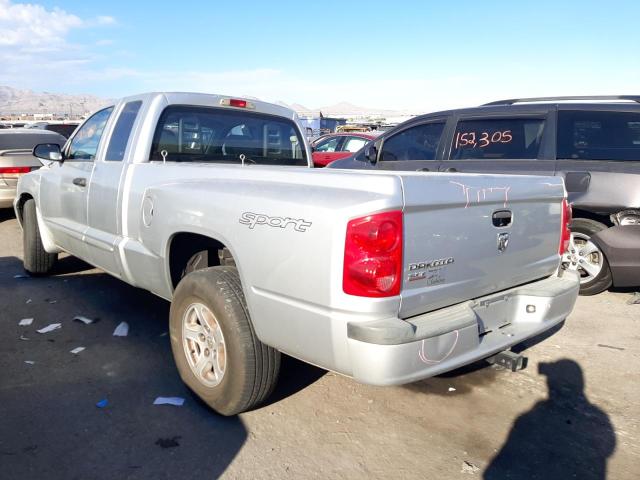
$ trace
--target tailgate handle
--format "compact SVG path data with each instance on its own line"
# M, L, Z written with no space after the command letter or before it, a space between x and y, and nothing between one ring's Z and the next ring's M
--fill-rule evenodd
M495 227L505 227L509 226L512 222L512 212L509 210L498 210L493 213L492 218L492 222Z

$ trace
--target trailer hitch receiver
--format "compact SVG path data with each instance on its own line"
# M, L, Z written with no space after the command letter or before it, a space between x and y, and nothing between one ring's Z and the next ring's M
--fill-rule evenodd
M515 353L509 350L505 350L486 359L490 364L494 364L502 366L514 372L527 368L528 358L520 354Z

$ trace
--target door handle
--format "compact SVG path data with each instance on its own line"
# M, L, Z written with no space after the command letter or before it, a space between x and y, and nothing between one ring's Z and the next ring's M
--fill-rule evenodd
M76 177L78 178L74 178L72 182L73 184L82 187L86 187L86 178L80 177Z
M448 172L451 173L459 171L454 167L447 167L440 171L444 172Z

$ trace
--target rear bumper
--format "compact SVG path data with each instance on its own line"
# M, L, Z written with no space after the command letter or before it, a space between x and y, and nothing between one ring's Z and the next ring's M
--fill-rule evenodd
M16 187L9 187L4 185L0 185L0 209L8 208L12 208L14 199L16 195Z
M616 287L635 286L640 285L640 225L626 225L622 226L615 226L601 231L590 238L602 250L606 257L612 273L613 283Z
M563 272L561 277L555 276L526 285L404 320L398 318L348 324L348 343L350 360L354 379L363 383L377 385L388 385L409 383L446 372L492 355L539 334L562 322L571 313L578 295L579 281L576 272Z

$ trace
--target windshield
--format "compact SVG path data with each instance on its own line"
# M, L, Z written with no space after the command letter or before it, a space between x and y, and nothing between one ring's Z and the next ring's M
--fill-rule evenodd
M170 106L165 109L160 118L154 137L150 159L180 162L202 162L308 166L303 140L294 122L285 118L252 112L231 110L210 107Z

